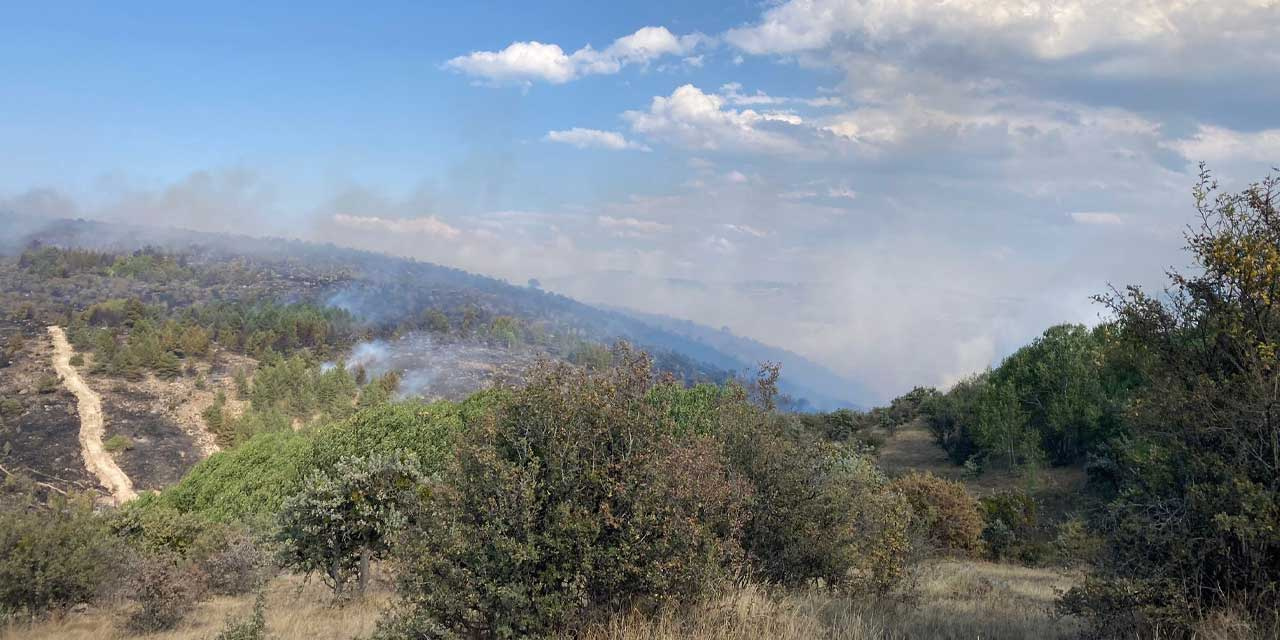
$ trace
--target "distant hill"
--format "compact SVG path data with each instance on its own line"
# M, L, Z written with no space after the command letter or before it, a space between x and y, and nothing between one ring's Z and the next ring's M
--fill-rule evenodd
M630 310L598 308L558 294L431 263L359 250L282 238L267 238L79 220L42 220L0 212L0 252L11 255L34 241L60 246L113 250L136 250L152 245L197 256L242 256L273 269L281 297L298 297L348 309L367 322L390 329L431 309L447 308L459 316L474 306L490 316L508 315L551 326L556 331L604 343L625 339L653 353L661 367L682 373L686 379L724 380L729 375L747 375L762 361L776 361L783 365L782 391L818 410L855 405L855 400L867 397L857 386L821 366L786 350L683 320ZM701 286L689 280L687 286Z
M718 353L726 354L742 362L755 363L767 361L779 363L782 367L783 391L804 398L816 407L824 409L846 407L864 409L857 401L870 397L869 393L856 382L843 377L824 366L785 349L760 342L751 338L737 335L727 328L715 329L687 320L629 309L613 308L618 312L629 316L669 333L703 344Z

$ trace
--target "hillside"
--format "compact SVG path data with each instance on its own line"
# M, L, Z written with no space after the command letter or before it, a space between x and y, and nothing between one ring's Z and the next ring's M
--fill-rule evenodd
M796 355L752 340L721 335L720 331L685 321L627 311L597 308L557 294L435 264L334 246L275 238L258 238L76 220L41 221L0 212L0 224L17 231L0 239L0 255L14 256L34 241L52 246L128 252L153 246L180 253L198 263L227 263L239 259L259 268L252 295L283 300L304 300L348 310L376 332L391 333L431 309L440 309L457 325L470 308L489 318L509 315L558 333L603 345L624 339L654 354L663 368L690 380L723 380L730 376L753 375L761 360L783 363L783 390L801 404L823 409L852 406L866 398L857 386ZM223 297L244 296L228 292Z

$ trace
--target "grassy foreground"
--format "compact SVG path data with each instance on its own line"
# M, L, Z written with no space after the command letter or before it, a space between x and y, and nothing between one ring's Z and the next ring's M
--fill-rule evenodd
M744 639L895 639L962 638L1051 640L1070 637L1079 629L1073 620L1055 620L1049 611L1058 592L1072 585L1076 576L1059 571L973 561L928 561L919 568L916 602L889 601L861 602L817 592L774 594L752 585L738 589L683 613L650 618L622 615L583 634L587 640ZM316 582L307 584L294 575L274 579L267 591L267 619L269 636L278 640L338 640L370 634L391 594L383 587L362 601L334 608L326 589ZM131 637L119 629L117 611L99 609L32 626L12 625L0 631L0 638L43 640L106 640ZM214 638L228 617L249 616L253 597L221 598L202 602L196 612L177 630L146 636L155 640L200 640Z

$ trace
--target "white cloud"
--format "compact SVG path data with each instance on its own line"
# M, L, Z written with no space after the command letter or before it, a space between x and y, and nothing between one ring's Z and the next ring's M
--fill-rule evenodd
M654 97L647 111L627 111L622 116L630 125L633 131L694 149L707 150L742 150L770 153L795 153L802 150L802 146L783 129L802 124L802 119L794 114L725 108L725 99L719 95L706 93L692 84L686 84L674 90L671 95Z
M1204 161L1214 165L1229 162L1244 162L1280 164L1280 129L1272 129L1249 133L1237 131L1221 127L1201 125L1193 135L1166 143L1167 147L1175 150L1192 162Z
M632 217L597 216L596 220L601 227L643 234L664 233L672 230L672 225L649 220L643 220Z
M770 95L761 90L757 90L750 94L744 94L742 84L735 82L731 82L722 85L720 89L720 95L730 104L737 106L750 106L796 104L804 105L812 107L833 107L843 105L843 100L837 97L830 96L811 98L804 98L777 96Z
M1042 60L1059 60L1091 53L1114 66L1163 66L1162 53L1189 51L1206 44L1237 40L1240 48L1261 44L1272 52L1276 51L1273 35L1280 26L1280 12L1273 0L1151 2L1146 0L907 0L892 2L871 0L790 0L768 10L757 24L728 31L724 40L750 54L796 54L828 48L849 40L869 50L889 44L911 47L923 42L946 46L959 45L989 53L1006 52Z
M1119 214L1108 212L1085 212L1072 212L1068 214L1070 218L1077 223L1089 225L1119 225L1123 223L1123 218Z
M449 239L455 239L461 235L461 230L448 224L434 216L411 218L385 218L374 216L356 216L345 214L336 214L331 217L333 222L341 226L367 230L374 230L407 234L418 234Z
M580 148L598 148L616 150L630 150L651 151L649 147L641 143L628 140L623 136L615 132L575 127L568 130L554 130L547 133L544 137L545 141L568 144Z
M745 183L749 181L749 177L737 170L733 170L725 175L725 179L729 182L739 184Z
M559 45L542 43L537 41L515 42L500 51L477 51L448 60L443 67L496 84L529 84L534 81L562 84L587 75L605 75L617 73L626 65L643 65L666 56L686 56L708 39L700 34L677 36L664 27L643 27L632 34L619 38L604 50L597 50L588 45L568 54Z

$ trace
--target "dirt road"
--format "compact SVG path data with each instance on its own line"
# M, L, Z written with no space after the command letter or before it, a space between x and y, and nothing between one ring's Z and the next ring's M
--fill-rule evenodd
M71 366L72 349L62 328L50 325L48 329L53 345L53 366L66 387L77 397L81 425L79 439L86 468L109 490L115 504L120 505L137 497L130 479L119 467L109 453L105 451L103 444L104 427L101 400L98 394L88 387L75 368Z

